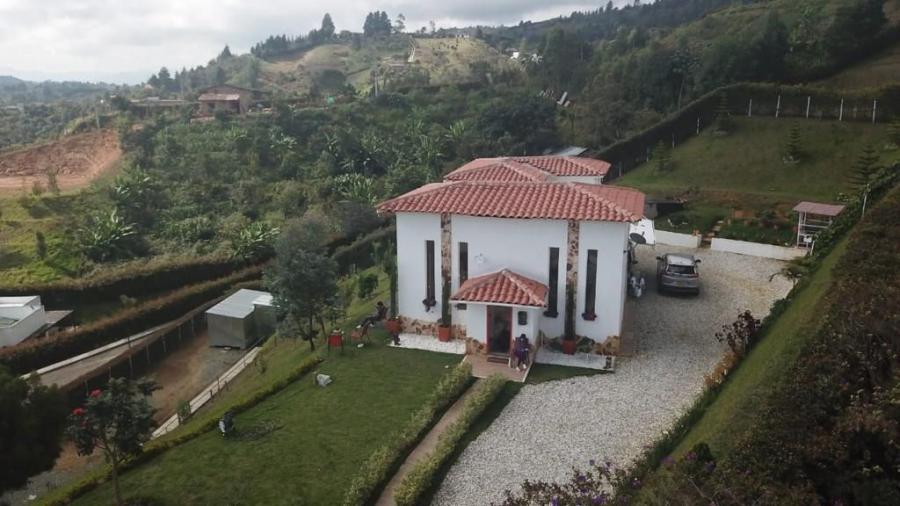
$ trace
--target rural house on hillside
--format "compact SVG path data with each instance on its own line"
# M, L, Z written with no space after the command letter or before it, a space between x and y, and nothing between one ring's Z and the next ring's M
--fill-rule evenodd
M567 293L572 296L574 333L593 340L595 354L615 355L619 348L628 274L629 226L643 217L644 194L632 189L599 184L610 165L599 160L548 156L477 159L450 173L444 182L429 184L379 205L378 213L397 217L398 313L404 333L437 336L446 297L452 319L452 332L457 339L466 338L466 353L508 355L514 339L523 333L535 349L548 339L560 338L565 332Z
M232 85L223 84L209 87L202 90L198 98L199 106L199 114L202 116L211 116L218 112L223 112L239 114L244 114L254 105L263 100L264 96L262 91L250 89Z

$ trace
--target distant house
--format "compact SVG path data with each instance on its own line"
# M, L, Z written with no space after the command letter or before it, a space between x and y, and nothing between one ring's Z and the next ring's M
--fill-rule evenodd
M434 336L440 323L443 299L449 294L454 335L467 341L466 352L502 356L509 354L513 339L523 334L535 346L564 335L569 306L575 334L593 340L595 354L612 355L618 354L626 295L630 225L643 217L644 195L637 190L599 184L610 167L605 161L582 158L544 156L477 159L450 173L444 182L429 184L378 205L379 214L396 217L398 281L398 311L404 333Z
M241 289L206 311L210 346L241 348L246 348L273 333L275 328L275 317L271 293L247 289Z
M219 112L239 114L244 114L252 107L261 103L265 100L265 92L232 85L223 84L209 87L202 90L198 98L199 106L199 116L211 116Z
M20 296L16 297L0 297L0 347L14 345L28 338L50 329L71 313L71 311L45 311L39 296Z
M180 99L163 99L156 96L139 99L132 99L130 102L131 107L139 116L144 117L157 113L172 111L176 111L180 109L192 106L191 102Z

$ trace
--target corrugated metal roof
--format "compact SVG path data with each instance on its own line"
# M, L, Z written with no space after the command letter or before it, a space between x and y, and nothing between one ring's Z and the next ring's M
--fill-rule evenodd
M202 102L209 101L240 101L240 95L238 94L207 93L199 96L198 100Z
M846 207L843 205L830 204L802 201L792 209L797 212L814 214L828 216L837 216Z
M272 306L272 296L268 292L246 289L241 289L236 292L206 311L207 315L208 314L238 318L244 318L250 315L254 311L254 305Z

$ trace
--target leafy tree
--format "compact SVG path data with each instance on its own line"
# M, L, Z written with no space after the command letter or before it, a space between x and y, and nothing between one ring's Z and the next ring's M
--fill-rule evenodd
M59 196L61 192L58 182L58 169L50 169L47 173L47 189L55 196Z
M133 223L127 222L119 213L116 208L108 212L98 212L91 216L86 225L80 230L79 241L81 249L85 256L94 262L104 262L127 257L133 255L136 249L138 236Z
M165 201L163 194L158 182L147 172L139 169L128 168L116 178L110 189L110 196L122 218L127 221L145 229L151 227L155 221L158 209L164 205Z
M0 367L0 467L3 471L0 475L0 492L20 487L26 483L30 476L51 469L60 452L60 442L65 426L66 418L65 397L54 387L44 387L37 381L26 381L12 374L3 367Z
M334 178L333 183L335 190L341 197L355 202L372 205L377 202L378 196L375 190L373 179L360 174L343 174Z
M405 23L406 19L404 15L401 13L397 15L394 21L394 33L399 34L405 32Z
M367 14L363 28L363 34L366 36L379 36L390 35L392 30L391 22L385 11L375 11Z
M787 163L794 163L799 161L802 156L802 151L800 131L799 126L795 125L790 128L784 151L783 160Z
M360 275L357 284L358 292L357 294L360 299L366 299L374 292L378 285L378 276L374 273L366 273Z
M240 230L235 237L231 238L232 257L248 261L253 261L262 259L271 255L273 251L273 244L279 233L279 229L264 222L254 222Z
M726 343L736 356L744 356L756 342L760 327L760 320L756 319L748 309L738 315L737 319L731 325L723 325L722 329L714 335L720 343Z
M543 149L557 143L558 136L556 118L556 105L554 101L529 94L515 94L506 97L495 99L488 104L478 117L478 124L485 138L493 140L495 152L509 155L521 155L539 152Z
M230 58L233 56L228 45L226 45L221 52L216 60L221 61Z
M849 179L852 185L859 190L863 190L870 182L878 169L879 156L872 144L866 144L863 148L853 166L851 170Z
M335 26L331 17L329 13L326 13L322 19L321 26L318 33L322 38L326 40L330 39L334 36L335 30Z
M884 0L852 0L842 4L835 12L832 24L827 30L823 40L826 51L835 58L840 58L850 55L860 47L869 41L880 32L881 28L888 22L884 12Z
M319 218L308 216L303 219L288 224L276 243L275 249L276 255L274 261L265 273L266 284L273 295L274 303L281 319L287 322L286 328L297 331L301 338L309 342L311 351L315 349L314 340L320 329L323 337L326 333L324 321L327 311L337 303L337 267L333 259L328 256L322 245L324 237L320 235L326 228Z
M76 408L70 416L67 434L74 442L79 455L91 455L96 450L100 450L112 468L112 475L117 505L124 505L119 482L120 466L126 458L141 453L143 443L149 440L154 426L153 416L154 410L147 399L151 393L158 388L152 381L144 380L135 382L124 378L113 378L109 382L105 391L95 390L90 393L83 407Z

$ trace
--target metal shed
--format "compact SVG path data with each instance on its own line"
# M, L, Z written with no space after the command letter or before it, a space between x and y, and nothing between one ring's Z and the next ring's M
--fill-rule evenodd
M816 236L822 231L831 226L834 220L844 209L844 205L803 201L796 205L793 210L798 213L797 243L797 247L812 249L814 245Z
M210 346L216 346L240 348L247 348L260 339L266 337L274 332L276 323L271 293L261 291L245 289L241 289L206 311L206 315L210 340Z

